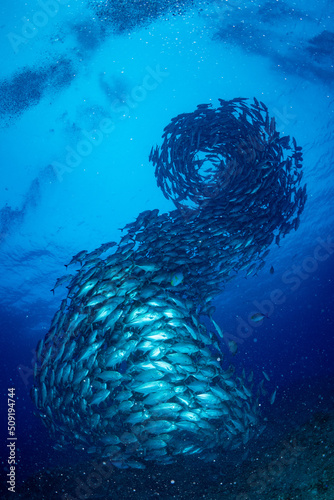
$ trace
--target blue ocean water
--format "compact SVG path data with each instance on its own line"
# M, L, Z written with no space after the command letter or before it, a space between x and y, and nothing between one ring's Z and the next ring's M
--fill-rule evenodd
M2 481L7 491L8 456L7 403L9 387L15 388L15 412L17 424L16 489L33 476L78 463L84 458L73 450L61 453L36 415L29 393L33 382L32 366L38 341L45 336L67 290L62 286L51 292L57 278L65 273L64 265L81 250L92 251L104 242L121 240L121 229L145 210L159 209L162 214L176 209L157 186L149 154L152 146L161 145L163 128L178 114L193 112L198 104L210 103L217 108L219 99L257 98L266 104L280 134L294 136L304 152L303 170L308 196L298 229L271 246L264 268L254 276L239 276L227 284L223 293L214 300L214 317L226 336L220 343L227 363L233 364L238 372L252 372L259 382L263 371L269 376L267 401L263 402L262 416L266 426L261 436L276 443L282 435L309 421L315 413L333 411L334 252L333 165L334 127L334 6L329 0L284 2L202 1L86 1L44 0L1 5L1 72L0 87L1 161L0 222L1 413ZM183 498L193 494L187 481L187 469L183 489L159 493L161 498ZM34 491L29 498L66 498L63 492ZM230 354L225 339L235 339L239 350L235 356ZM256 324L249 319L258 310L269 317ZM207 498L237 498L227 488L220 497L208 492ZM131 498L121 488L109 498ZM256 443L251 445L246 459L256 455ZM160 466L159 474L168 478L168 465ZM151 481L149 468L141 477L141 481ZM273 405L268 400L276 388L277 394ZM207 484L219 484L214 473ZM128 480L122 469L119 484ZM86 498L103 498L103 493L92 494ZM254 489L248 498L260 498ZM154 498L151 490L145 498Z

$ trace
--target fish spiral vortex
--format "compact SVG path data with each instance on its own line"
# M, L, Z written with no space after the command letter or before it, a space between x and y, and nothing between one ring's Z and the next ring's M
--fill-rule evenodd
M81 264L76 274L60 278L55 287L68 280L68 295L53 319L49 332L37 345L32 398L43 422L57 441L60 449L69 445L109 459L114 466L141 468L150 460L164 465L175 461L179 455L194 455L210 461L222 450L246 444L257 432L259 417L257 400L251 389L252 375L236 376L232 367L223 368L222 330L212 319L212 299L222 291L224 284L238 273L255 274L263 267L270 244L297 227L306 199L306 187L300 187L302 154L294 139L280 136L264 105L255 101L249 107L243 98L230 101L220 100L220 107L214 110L208 105L199 105L195 111L178 116L165 128L162 146L151 150L150 159L154 165L158 184L166 197L173 200L177 209L167 214L159 214L158 209L139 214L135 222L128 224L120 242L105 243L92 252L80 251L68 265ZM201 316L210 318L218 331L214 335Z

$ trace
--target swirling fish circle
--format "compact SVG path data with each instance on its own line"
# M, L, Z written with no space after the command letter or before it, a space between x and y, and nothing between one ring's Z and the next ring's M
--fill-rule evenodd
M297 179L300 174L295 170L300 167L301 153L285 159L284 151L290 149L290 137L281 137L276 129L274 117L270 120L266 106L254 99L254 104L248 106L243 98L236 98L229 101L219 99L220 105L217 109L213 109L211 104L199 104L194 112L181 114L172 119L170 124L165 127L163 137L164 141L161 147L152 148L150 159L153 163L157 180L166 198L172 199L178 208L199 208L213 203L217 206L223 206L226 201L232 203L237 199L247 198L250 204L253 200L251 195L265 187L270 176L273 197L277 189L281 191L284 170ZM251 206L245 203L244 210ZM287 184L286 177L283 182Z

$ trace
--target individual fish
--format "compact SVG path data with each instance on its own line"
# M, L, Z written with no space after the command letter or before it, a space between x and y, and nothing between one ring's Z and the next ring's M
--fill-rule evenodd
M211 320L220 338L223 338L224 337L222 329L220 328L218 324L214 321L212 317L210 317Z
M231 395L226 391L218 386L211 386L210 388L213 394L217 396L223 401L227 401L231 400Z
M175 353L167 354L167 356L166 356L172 363L176 363L181 365L185 365L192 364L192 360L190 356L186 354L182 354L182 353L177 352Z
M115 382L120 380L123 378L122 374L117 371L104 371L98 375L98 378L102 380L107 381Z
M192 354L199 351L199 347L198 347L194 344L190 342L177 342L170 348L174 351L179 352L185 354Z
M154 393L154 392L168 390L171 386L169 382L163 381L159 380L161 381L154 381L141 384L137 386L134 386L133 389L136 392L138 392L143 394Z
M88 376L81 381L80 388L80 394L82 398L84 398L88 395L90 391L89 392L90 386L90 379Z
M176 371L174 367L169 363L165 361L157 360L158 361L154 361L154 366L156 366L161 371L169 374L176 373Z
M233 341L228 341L228 346L230 351L232 355L235 355L236 354L238 350L238 346L236 342L232 340Z
M193 422L185 421L177 421L175 425L176 425L177 428L187 432L198 433L198 429L199 429L197 424Z
M145 448L148 450L153 450L162 449L166 447L167 445L166 441L160 438L156 437L157 438L150 438L145 441Z
M88 281L82 285L77 295L79 297L81 297L85 295L98 283L98 279L95 278Z
M74 385L79 384L87 375L89 371L88 369L84 368L83 368L76 371L72 381ZM61 379L61 376L60 377Z
M150 414L148 411L144 410L145 411L132 412L131 415L126 418L125 422L130 424L134 424L143 423L147 420L150 419ZM128 402L124 402L122 403L126 403Z
M139 373L138 375L134 376L132 380L135 382L143 382L156 381L164 377L164 373L163 372L158 370L154 368L152 369L145 370Z
M99 295L95 295L90 299L89 299L87 303L87 307L93 307L106 301L107 299L107 297L103 294L97 294Z
M131 459L132 460L127 460L127 465L132 468L139 469L146 469L146 465L141 462Z
M84 346L79 355L77 359L77 363L84 361L86 359L93 353L100 348L104 340L102 339L103 340L99 341L87 346Z
M177 426L173 423L169 421L165 420L154 420L147 422L145 425L145 429L148 433L152 434L156 434L167 433L177 429Z
M270 398L270 404L274 404L276 398L277 390L278 389L275 389Z
M197 394L196 397L200 402L201 404L209 406L214 405L212 406L219 405L221 401L220 397L218 397L210 393L204 393L200 394Z
M90 405L98 405L102 402L106 400L106 399L110 394L110 390L106 389L103 389L95 394L90 402Z
M118 349L109 356L108 357L106 360L105 364L105 368L109 368L109 367L113 368L119 364L125 359L126 359L126 351L123 349Z
M100 307L100 308L92 321L92 323L94 323L98 321L103 321L123 302L123 298L121 297L113 297L109 299Z
M161 416L165 416L176 417L178 413L182 410L182 406L176 403L161 403L155 406L153 406L150 411L154 417L154 415Z
M268 315L264 315L264 314L257 312L259 313L255 313L251 315L250 319L254 322L256 323L261 321L265 318L268 318Z
M175 287L176 286L183 282L184 277L182 272L181 271L172 275L171 280L171 285Z
M69 264L65 265L66 268L71 265L80 262L78 263L82 263L83 260L88 252L86 250L82 250L84 251L81 251L74 256L72 258Z
M104 436L101 439L102 442L107 445L116 445L120 443L120 440L118 436L116 435L109 435L111 434Z
M158 392L147 393L149 395L145 397L143 401L145 405L153 406L162 402L167 402L175 396L175 393L173 389L162 389L164 390L159 389Z
M163 314L157 311L153 311L149 312L150 311L147 312L136 317L136 318L126 322L127 325L132 326L139 325L143 325L154 322L161 318L162 318Z
M198 414L191 411L184 410L182 411L181 411L179 415L182 420L184 420L192 422L198 422L202 419L201 418Z
M68 281L70 281L73 277L73 275L69 274L71 275L65 275L57 279L56 283L52 289L50 291L54 292L52 293L54 294L55 289L59 286L60 286Z
M148 339L149 340L156 341L167 340L171 339L175 337L175 335L172 331L164 330L157 330L145 335L144 338Z

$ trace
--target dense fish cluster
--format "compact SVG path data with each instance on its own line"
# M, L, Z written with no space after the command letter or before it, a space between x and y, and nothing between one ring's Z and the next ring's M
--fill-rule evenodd
M102 2L99 0L88 0L88 5L93 11L96 17L103 26L103 28L108 30L108 28L117 33L132 32L136 29L141 28L150 24L156 19L168 16L184 15L188 8L196 7L194 0L167 0L141 1L131 1L133 2L114 0L106 0ZM203 3L198 5L199 12L203 7Z
M75 71L72 61L67 58L63 57L39 67L33 68L25 67L15 73L11 76L0 80L0 127L8 127L14 120L20 116L30 108L37 105L43 97L54 95L70 85Z
M181 114L174 118L164 130L162 147L152 148L150 158L156 167L155 176L166 198L171 198L178 208L202 208L213 202L216 209L221 209L220 216L227 220L241 213L248 214L248 219L242 220L243 225L248 223L255 215L265 230L282 229L284 234L293 228L303 208L306 197L306 190L299 187L302 176L302 152L292 139L293 155L286 156L285 152L291 148L289 135L281 137L276 130L274 117L270 119L266 106L256 100L249 107L243 98L237 98L230 101L219 100L220 106L213 110L211 104L198 105L194 112ZM279 219L275 213L275 208L281 214Z
M38 343L34 370L35 382L31 395L41 417L58 442L58 448L70 445L107 458L118 467L144 468L147 461L165 464L175 461L178 455L196 454L200 458L211 461L221 450L236 448L258 433L258 394L254 394L253 374L236 376L232 367L223 368L223 356L218 339L224 334L213 318L212 300L220 293L225 283L241 271L251 276L261 269L270 244L298 226L306 198L306 187L300 188L302 152L293 139L293 150L290 156L285 153L291 149L289 137L280 137L264 105L255 101L249 108L243 99L221 102L217 110L201 104L194 112L177 116L165 129L163 146L152 149L150 158L155 164L158 183L165 195L175 202L177 209L161 216L157 210L142 212L133 223L128 224L119 244L112 242L104 244L92 252L80 251L66 267L81 264L76 273L59 278L54 288L66 282L68 292L53 320L48 335ZM214 328L215 334L203 323L201 316L207 316Z

